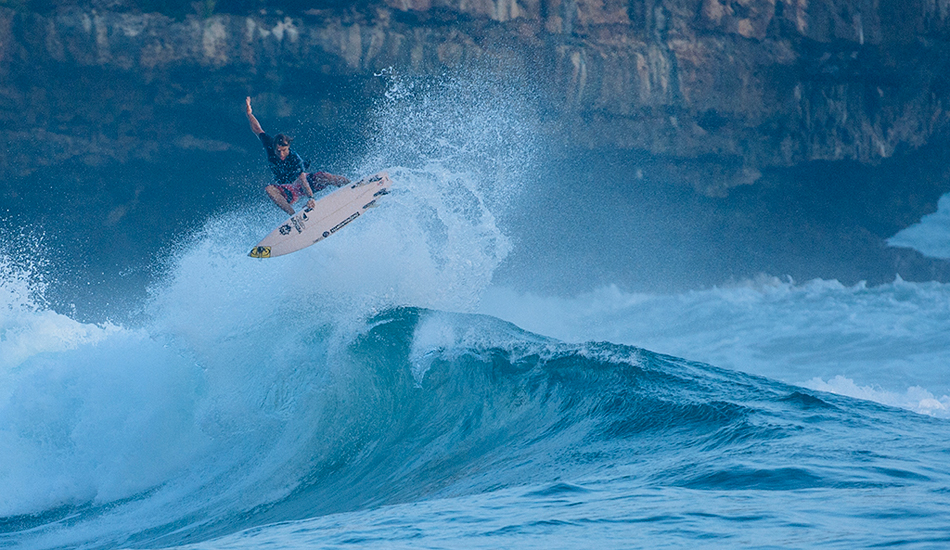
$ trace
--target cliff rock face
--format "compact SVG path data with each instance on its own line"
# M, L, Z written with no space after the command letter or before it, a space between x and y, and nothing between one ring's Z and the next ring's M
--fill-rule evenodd
M64 156L117 155L134 141L133 153L147 156L164 145L131 129L153 120L162 132L160 105L193 101L197 90L241 91L301 97L306 91L288 89L287 70L332 78L364 78L388 67L433 74L477 60L534 77L558 122L547 125L552 137L574 145L637 150L700 167L691 182L704 193L718 194L735 185L754 182L765 169L819 160L853 160L867 165L920 146L947 130L949 0L376 0L338 8L312 9L296 14L215 15L177 20L155 13L138 13L117 1L86 8L68 7L42 15L0 9L0 115L6 140L15 144L39 133L54 161ZM0 166L21 173L35 169L28 152L14 145L0 156ZM193 140L185 145L226 149L227 144ZM90 71L110 81L84 82L81 73ZM76 71L76 80L64 81L57 74L67 67ZM99 135L102 123L114 123L113 136ZM84 96L81 83L98 92ZM70 97L83 99L84 106L72 104Z

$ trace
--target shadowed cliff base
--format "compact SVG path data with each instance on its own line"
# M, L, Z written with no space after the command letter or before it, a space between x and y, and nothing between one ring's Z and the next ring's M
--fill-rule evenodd
M576 151L571 160L549 164L537 179L551 182L549 190L507 221L515 228L515 253L495 281L521 288L568 294L612 283L632 291L667 292L725 284L763 274L803 281L816 278L833 279L849 285L864 281L872 285L890 282L898 276L908 281L950 281L950 261L927 258L913 250L888 246L884 240L936 209L938 197L950 190L950 160L942 144L897 155L874 167L851 162L813 162L792 168L768 170L755 184L733 188L726 197L711 197L695 192L692 185L681 183L695 174L695 167L624 151Z

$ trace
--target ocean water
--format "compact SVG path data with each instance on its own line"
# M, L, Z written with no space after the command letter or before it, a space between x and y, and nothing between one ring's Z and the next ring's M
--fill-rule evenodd
M395 190L380 206L332 237L303 252L269 260L250 260L246 251L281 218L272 205L213 216L154 261L155 282L129 322L88 323L49 306L41 254L0 253L0 548L682 548L857 548L878 547L943 548L950 545L950 352L950 285L900 281L876 287L753 275L740 283L668 295L631 293L614 286L572 295L553 296L496 285L494 275L517 254L517 237L498 220L531 183L530 162L543 148L520 123L521 97L509 90L472 88L453 80L424 84L394 78L390 93L379 105L380 120L412 121L393 131L381 127L375 153L362 160L363 173L388 168ZM915 232L930 235L942 229L933 218Z

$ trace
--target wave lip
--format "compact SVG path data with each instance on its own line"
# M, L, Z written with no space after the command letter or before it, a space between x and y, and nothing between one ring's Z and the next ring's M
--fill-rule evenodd
M736 370L762 375L814 390L844 394L943 418L950 417L950 379L944 366L950 358L945 343L946 326L950 318L950 285L935 283L912 283L900 280L871 288L862 283L847 287L836 281L816 280L802 283L765 276L733 285L667 296L629 293L612 286L571 298L544 297L490 288L479 311L512 321L524 328L571 342L602 340L652 349Z

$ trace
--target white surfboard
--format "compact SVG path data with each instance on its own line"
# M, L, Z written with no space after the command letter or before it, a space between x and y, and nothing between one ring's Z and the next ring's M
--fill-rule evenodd
M248 256L256 258L269 258L283 255L303 249L316 243L333 234L360 216L367 210L378 205L379 199L388 193L392 182L386 172L380 172L343 187L318 200L312 209L308 208L296 213L271 232L252 249Z

